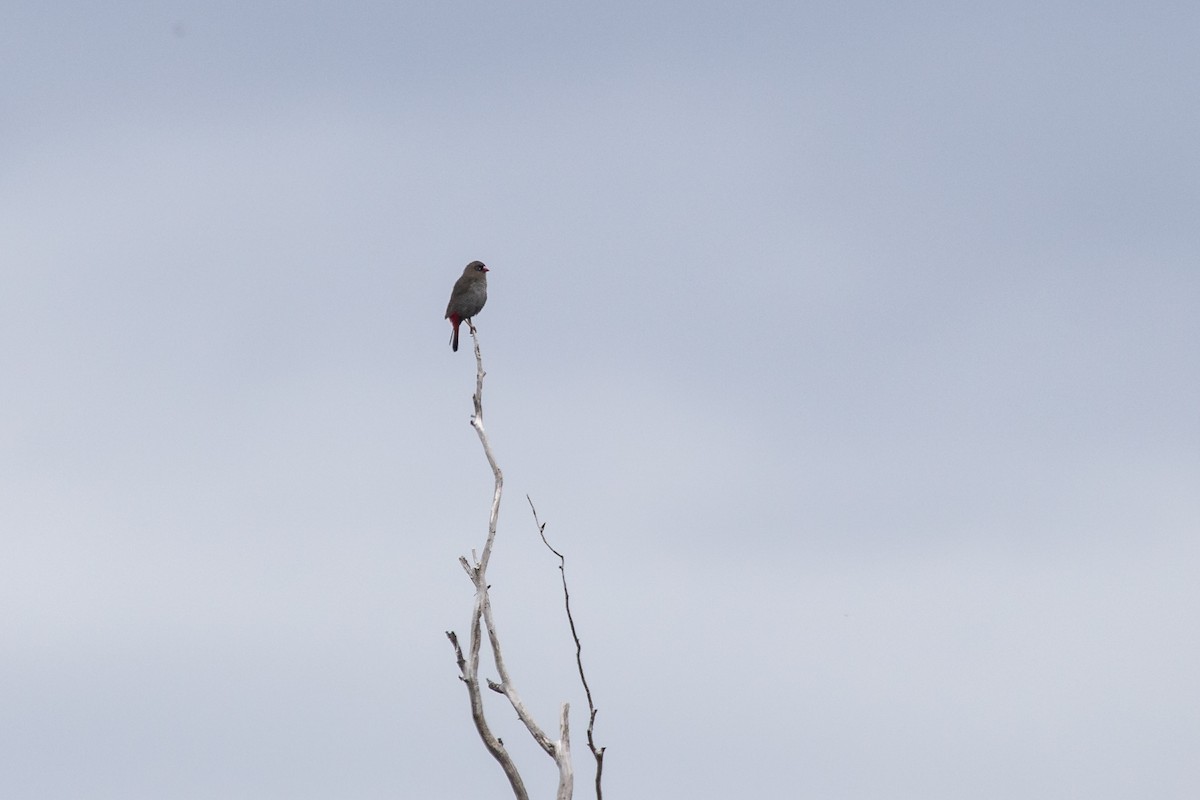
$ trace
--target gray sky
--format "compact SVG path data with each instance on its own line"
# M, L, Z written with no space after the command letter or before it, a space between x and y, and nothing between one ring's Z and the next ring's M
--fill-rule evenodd
M490 583L512 673L535 714L552 726L560 701L572 701L580 797L591 769L554 561L541 546L523 497L530 493L568 563L613 798L1193 798L1200 795L1200 358L1200 13L1194 3L820 4L527 4L9 3L0 9L0 371L0 793L6 798L446 798L507 796L503 775L478 743L444 630L467 631L472 590L455 559L483 544L492 479L468 420L474 368L469 352L450 353L443 312L451 284L469 259L489 264L490 302L478 319L487 367L487 425L508 480ZM498 702L491 717L539 796L551 794L555 772Z

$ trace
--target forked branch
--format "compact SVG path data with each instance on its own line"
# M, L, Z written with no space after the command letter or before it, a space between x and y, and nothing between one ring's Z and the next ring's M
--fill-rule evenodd
M481 554L471 561L461 556L460 562L475 588L468 653L464 656L455 633L446 632L453 646L461 678L468 690L473 720L486 748L500 764L509 780L517 800L527 800L528 795L516 766L501 740L492 733L485 718L479 672L479 666L483 626L487 629L489 642L500 681L487 681L488 687L506 697L527 729L543 750L555 760L559 770L558 800L570 800L573 790L573 774L570 759L568 720L569 708L564 702L561 713L559 740L551 740L536 723L524 705L506 668L492 613L486 572L495 538L503 485L503 475L496 461L484 428L482 398L484 373L477 331L471 321L466 321L472 336L477 367L476 388L473 398L474 412L470 423L477 433L494 476L494 491L490 514L487 540Z

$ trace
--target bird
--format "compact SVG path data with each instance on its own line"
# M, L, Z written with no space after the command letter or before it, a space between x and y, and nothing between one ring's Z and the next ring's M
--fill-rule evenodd
M460 325L462 321L472 319L485 305L487 297L487 285L486 274L488 269L481 261L472 261L464 269L463 273L454 284L444 318L450 319L453 329L451 341L452 350L457 352L458 346Z

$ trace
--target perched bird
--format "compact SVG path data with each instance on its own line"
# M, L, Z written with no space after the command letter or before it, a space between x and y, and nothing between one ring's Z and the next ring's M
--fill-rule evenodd
M455 282L445 314L445 318L449 319L453 327L451 342L452 350L457 352L459 337L459 328L462 321L472 319L485 305L487 297L487 287L486 274L489 270L481 261L472 261L465 268L461 277Z

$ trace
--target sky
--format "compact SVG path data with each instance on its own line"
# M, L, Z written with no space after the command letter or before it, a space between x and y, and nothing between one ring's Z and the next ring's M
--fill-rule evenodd
M489 304L476 319L485 366L485 421L506 485L488 582L509 672L532 712L549 729L570 702L578 797L588 797L592 767L556 561L538 539L527 495L566 561L610 797L919 799L1200 797L1200 314L1200 9L1193 3L532 3L6 2L0 10L0 796L22 799L507 797L507 782L476 736L445 630L468 633L473 590L457 561L485 541L493 479L469 420L475 367L469 347L452 354L443 304L467 261L488 263ZM536 796L551 796L557 773L496 695L486 708Z

